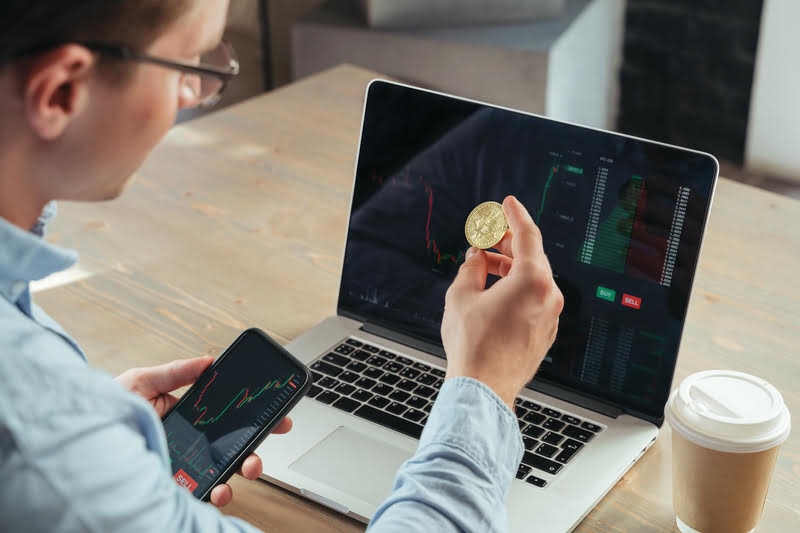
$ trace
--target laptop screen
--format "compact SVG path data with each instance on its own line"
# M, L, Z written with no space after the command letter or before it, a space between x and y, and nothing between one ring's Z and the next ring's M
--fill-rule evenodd
M557 338L535 378L661 418L671 382L701 240L717 170L716 160L708 155L589 129L376 80L368 89L339 298L341 312L441 346L440 330L445 294L469 248L464 231L466 217L477 204L513 194L525 205L542 232L544 248L565 301Z

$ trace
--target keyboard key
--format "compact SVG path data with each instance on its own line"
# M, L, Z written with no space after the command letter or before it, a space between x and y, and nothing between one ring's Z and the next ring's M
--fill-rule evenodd
M446 374L444 370L433 368L431 371L431 373L440 378L444 378Z
M515 397L515 405L521 405L523 401L522 398L517 397L516 399Z
M530 437L524 436L523 435L523 440L524 446L526 450L533 450L538 443L538 441Z
M370 406L371 405L376 407L381 408L389 404L389 400L387 398L380 396L373 396L368 402Z
M360 347L364 344L354 339L347 339L345 342L350 345L356 347Z
M422 396L420 397L430 398L430 396L436 392L435 389L425 386L419 386L415 391L416 396Z
M333 403L333 407L334 407L347 412L351 412L358 408L360 404L356 401L350 398L344 397Z
M596 433L602 430L603 429L599 426L589 422L582 422L581 427L588 430Z
M398 402L391 402L385 409L389 412L393 414L399 415L406 411L408 407Z
M368 368L366 364L362 362L356 361L352 361L346 368L353 371L354 372L361 372L365 369Z
M334 392L325 390L315 398L319 401L326 404L330 404L340 398L340 396Z
M527 451L524 453L522 463L551 474L557 474L564 465Z
M526 480L526 482L530 483L538 487L544 487L547 483L546 481L540 478L530 475Z
M421 420L425 415L424 411L419 410L411 408L403 414L403 418L417 422Z
M395 361L390 361L383 367L385 371L390 372L396 373L400 371L404 367L400 364Z
M542 411L543 414L550 417L559 418L561 417L561 413L558 411L554 410L550 408L544 408Z
M315 382L319 381L323 377L320 373L312 371L312 374L313 382Z
M542 428L534 425L530 425L521 432L525 435L535 438L539 438L543 434L545 430Z
M323 379L318 382L318 385L324 388L326 388L330 389L335 387L339 385L340 381L337 380L330 377L324 377Z
M438 392L436 392L430 399L430 401L435 401L438 396Z
M561 420L565 421L570 424L576 425L580 425L581 424L581 420L573 416L569 415L562 415Z
M423 384L424 385L430 385L436 382L439 378L431 374L422 374L415 380L418 382Z
M433 403L428 403L423 409L426 413L430 413L432 409L433 405Z
M546 417L539 413L529 412L524 418L525 421L530 423L539 424L545 421Z
M363 350L357 350L351 354L350 353L350 357L359 361L364 361L370 357L372 355L368 352Z
M556 447L546 443L542 443L536 450L536 453L543 455L547 457L551 457L556 454L560 450Z
M516 478L518 479L522 479L531 471L531 467L524 465L520 464L517 471Z
M378 383L375 387L372 388L372 392L379 394L383 396L387 396L391 394L394 390L393 388L387 385L382 383Z
M312 385L309 389L309 390L306 396L310 398L313 398L323 390L322 388L316 385Z
M441 387L444 381L445 380L441 379L440 380L433 384L432 385L433 388L437 390L439 390Z
M399 402L405 402L410 396L410 394L401 390L396 390L389 395L389 399Z
M353 372L347 371L344 372L338 376L340 380L345 382L348 383L352 383L361 377L357 374Z
M561 446L562 449L569 449L577 451L585 445L578 441L572 439L568 439L562 443Z
M394 374L385 373L380 379L380 381L387 384L392 385L396 384L400 379L400 377Z
M537 411L541 410L541 406L539 404L529 401L525 400L522 404L525 408L533 411Z
M396 361L404 365L409 365L413 364L413 360L403 356L397 356Z
M352 353L355 349L354 347L347 344L341 344L334 349L335 352L346 355Z
M397 387L406 391L411 391L416 388L418 384L413 381L411 381L408 379L402 379L397 385Z
M565 438L560 435L551 431L549 431L542 437L542 441L552 445L557 445Z
M358 389L358 390L350 396L356 400L361 402L365 402L369 400L373 395L372 393L362 389Z
M347 383L342 383L342 384L337 387L336 387L335 391L343 395L349 395L356 390L356 387Z
M376 355L371 357L366 361L366 362L371 365L377 367L379 367L383 365L387 360L384 358Z
M428 372L431 368L430 366L420 362L416 362L412 364L414 368L420 370L424 372Z
M567 427L561 432L566 436L582 442L587 442L595 435L591 432L571 425Z
M383 375L383 371L373 367L369 367L363 371L363 375L367 377L372 379L376 379Z
M555 457L555 460L561 463L565 464L576 454L578 450L567 449L563 449L560 454Z
M370 389L374 386L376 382L375 381L365 377L360 378L355 384L358 387L365 389Z
M525 408L518 404L516 404L515 407L515 413L517 417L518 418L522 418L529 412Z
M339 375L343 370L339 367L323 361L317 361L312 364L311 368L323 374L335 377Z
M342 367L347 365L350 361L350 359L342 355L335 353L331 352L323 357L323 361L324 360Z
M422 432L423 426L419 424L385 412L366 405L361 407L354 412L355 415L397 431L414 438L419 439Z
M415 395L406 401L406 404L413 408L420 409L424 407L428 403L427 399L421 397L416 395Z
M397 355L393 353L385 350L380 350L379 355L386 358L387 359L395 359L396 356Z
M522 420L518 419L518 425L520 430L522 431L525 426L527 426L527 424Z
M369 352L374 354L379 352L379 348L376 347L368 344L364 344L362 347L362 350Z
M417 370L410 367L405 367L398 373L402 376L409 379L415 379L416 377L420 375L420 371Z
M554 431L560 431L566 424L560 421L553 418L549 418L542 426L547 429ZM569 426L574 427L575 426ZM579 428L574 428L577 429Z

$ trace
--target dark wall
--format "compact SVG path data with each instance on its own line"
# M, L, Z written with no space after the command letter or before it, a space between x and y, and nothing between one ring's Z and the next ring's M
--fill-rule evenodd
M617 128L621 132L708 151L719 157L739 163L743 161L750 98L762 5L762 0L627 0L623 61L620 77L620 111Z

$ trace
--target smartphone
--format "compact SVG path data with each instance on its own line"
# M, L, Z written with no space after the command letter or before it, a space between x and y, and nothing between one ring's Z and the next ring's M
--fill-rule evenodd
M312 378L309 369L262 331L255 327L243 332L223 354L213 363L169 412L162 418L169 448L173 478L200 500L208 501L212 489L217 485L225 482L304 395L311 386Z

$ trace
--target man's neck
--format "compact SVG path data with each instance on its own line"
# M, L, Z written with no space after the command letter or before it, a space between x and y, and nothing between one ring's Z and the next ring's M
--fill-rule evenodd
M0 143L0 217L17 226L27 231L33 226L39 217L47 200L37 195L35 180L26 161L25 151L11 145Z

